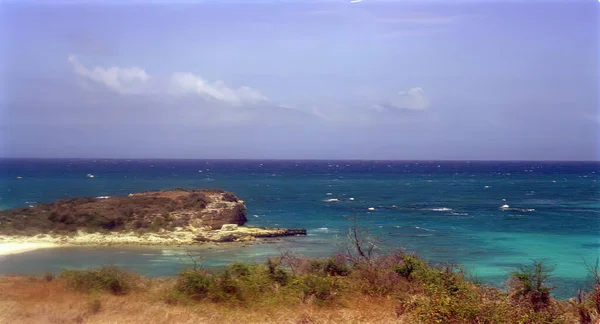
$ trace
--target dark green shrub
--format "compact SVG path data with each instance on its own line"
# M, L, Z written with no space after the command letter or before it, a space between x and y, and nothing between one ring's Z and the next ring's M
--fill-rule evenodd
M80 270L66 270L61 273L61 278L67 281L67 287L74 290L83 292L96 291L106 291L116 295L120 295L125 294L134 288L135 282L140 279L138 276L124 271L114 267L103 267L98 269Z
M333 276L345 276L349 275L351 271L350 267L346 264L339 261L333 258L329 258L327 259L320 259L312 260L309 265L311 273Z

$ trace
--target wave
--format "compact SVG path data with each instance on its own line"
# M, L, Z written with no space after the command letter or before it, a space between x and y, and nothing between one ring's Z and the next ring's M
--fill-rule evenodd
M423 210L436 211L450 211L454 210L452 208L442 207L440 208L427 208Z
M415 230L416 229L432 232L435 232L435 230L424 228L423 227L415 226Z

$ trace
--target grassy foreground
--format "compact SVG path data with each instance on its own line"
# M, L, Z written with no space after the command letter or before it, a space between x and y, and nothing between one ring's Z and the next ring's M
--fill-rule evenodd
M56 277L49 274L42 277L0 277L0 322L5 323L599 323L600 301L600 285L597 266L594 270L595 285L570 301L555 301L550 295L551 287L545 285L549 271L540 261L516 270L507 281L506 291L472 282L459 267L451 265L431 266L416 256L400 252L374 257L360 251L355 257L342 255L326 259L307 259L288 253L260 264L235 263L222 271L212 273L198 268L184 270L177 277L164 279L151 279L110 267L78 271L68 270Z

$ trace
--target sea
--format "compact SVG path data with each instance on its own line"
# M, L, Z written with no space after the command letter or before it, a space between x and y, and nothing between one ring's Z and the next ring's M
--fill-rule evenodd
M535 260L544 260L553 270L551 280L556 298L571 298L592 281L585 267L595 265L600 255L600 162L494 162L472 161L382 161L172 160L58 159L2 159L0 163L0 209L30 206L67 197L124 195L149 190L219 188L232 192L247 203L247 225L307 229L309 235L265 241L256 244L201 247L187 251L177 247L148 248L63 248L40 250L0 258L0 274L36 274L111 265L138 272L151 277L172 276L190 264L188 253L198 259L204 268L218 268L239 261L262 262L267 258L289 252L311 257L325 257L345 250L348 230L354 222L371 237L381 242L378 246L383 252L400 249L421 255L433 264L450 262L462 265L475 280L502 287L510 272Z

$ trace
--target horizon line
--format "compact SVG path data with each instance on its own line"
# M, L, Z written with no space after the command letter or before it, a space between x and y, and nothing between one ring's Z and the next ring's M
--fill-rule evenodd
M315 162L337 161L356 162L538 162L551 163L555 162L582 163L600 163L600 160L556 160L516 159L512 160L508 159L504 160L492 159L367 159L337 158L328 159L320 158L315 159L303 158L216 158L143 158L87 157L0 157L0 160L114 160L137 161L226 161L271 161L275 162L280 161L292 161Z

